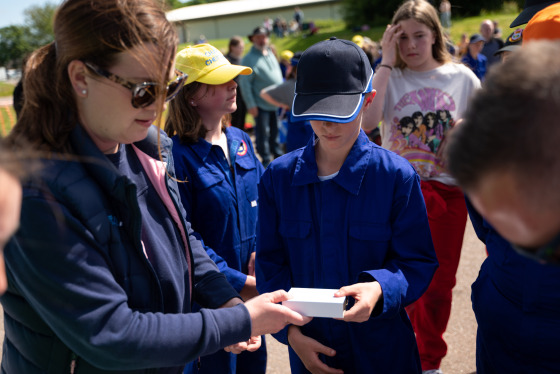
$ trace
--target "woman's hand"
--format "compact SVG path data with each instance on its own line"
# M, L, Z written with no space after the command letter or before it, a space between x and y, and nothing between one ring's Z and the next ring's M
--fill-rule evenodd
M351 309L344 312L343 320L347 322L363 322L368 320L371 316L373 310L378 302L381 298L383 293L380 284L376 281L373 282L359 283L353 285L342 287L339 291L335 293L334 297L351 296L355 299L355 304Z
M319 359L319 354L323 354L327 356L332 357L336 354L335 350L320 343L316 340L302 334L298 326L290 326L288 330L288 341L293 350L294 350L306 368L313 374L343 374L342 370L329 367Z
M226 352L230 352L236 354L246 351L253 352L259 349L262 341L261 336L254 336L256 337L251 337L248 341L242 342L237 343L226 347L224 349Z
M251 317L252 327L252 331L251 336L257 336L274 333L278 332L288 324L292 324L300 326L305 324L311 321L312 317L305 317L285 306L276 304L289 299L287 291L279 290L274 292L262 294L247 301L244 305L248 310Z
M398 46L398 41L400 37L403 32L400 25L396 24L397 25L388 25L385 31L381 40L382 55L382 59L381 64L386 65L393 67L396 63L397 52Z

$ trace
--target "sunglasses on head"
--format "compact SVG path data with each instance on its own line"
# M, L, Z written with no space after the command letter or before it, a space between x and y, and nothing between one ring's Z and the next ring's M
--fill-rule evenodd
M87 68L95 74L108 79L130 90L132 94L131 104L135 108L144 108L154 103L160 91L161 85L155 82L148 82L134 83L102 69L92 63L84 62ZM166 96L165 101L169 101L179 93L188 75L176 69L175 70L176 78L167 85L165 89Z
M548 264L560 266L560 233L548 243L540 247L531 249L523 247L510 243L513 249L518 253L524 256L543 264Z

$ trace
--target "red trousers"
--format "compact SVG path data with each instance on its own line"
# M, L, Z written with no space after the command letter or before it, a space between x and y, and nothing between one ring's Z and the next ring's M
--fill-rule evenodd
M467 211L463 193L458 187L450 186L434 181L422 182L422 190L427 209L431 233L439 265L427 290L417 301L406 308L415 331L423 370L428 370L440 368L441 362L447 351L447 345L443 338L450 315L452 299L452 290L456 283L456 273L459 262L467 218Z

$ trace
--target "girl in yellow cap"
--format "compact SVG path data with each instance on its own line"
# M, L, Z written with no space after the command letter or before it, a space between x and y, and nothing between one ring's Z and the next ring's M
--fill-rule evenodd
M218 49L208 44L201 44L184 48L177 55L176 64L178 69L189 75L183 89L169 107L169 114L165 127L166 132L173 137L173 153L176 165L177 179L187 181L178 185L181 199L196 232L200 233L207 245L210 256L216 258L216 253L228 263L217 261L219 267L231 284L246 301L257 294L254 270L256 227L258 205L257 185L264 168L256 156L249 136L242 130L229 126L230 114L236 110L236 84L233 79L240 75L252 74L252 68L231 64ZM185 373L266 373L266 349L262 340L262 347L256 352L250 352L239 355L221 351L192 363L185 368Z

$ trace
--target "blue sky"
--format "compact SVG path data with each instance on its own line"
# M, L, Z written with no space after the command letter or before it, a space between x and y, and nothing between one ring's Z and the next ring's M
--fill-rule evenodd
M24 10L32 6L38 5L42 6L48 3L51 3L56 5L60 4L63 0L0 0L0 28L2 28L11 25L22 25L24 22Z

